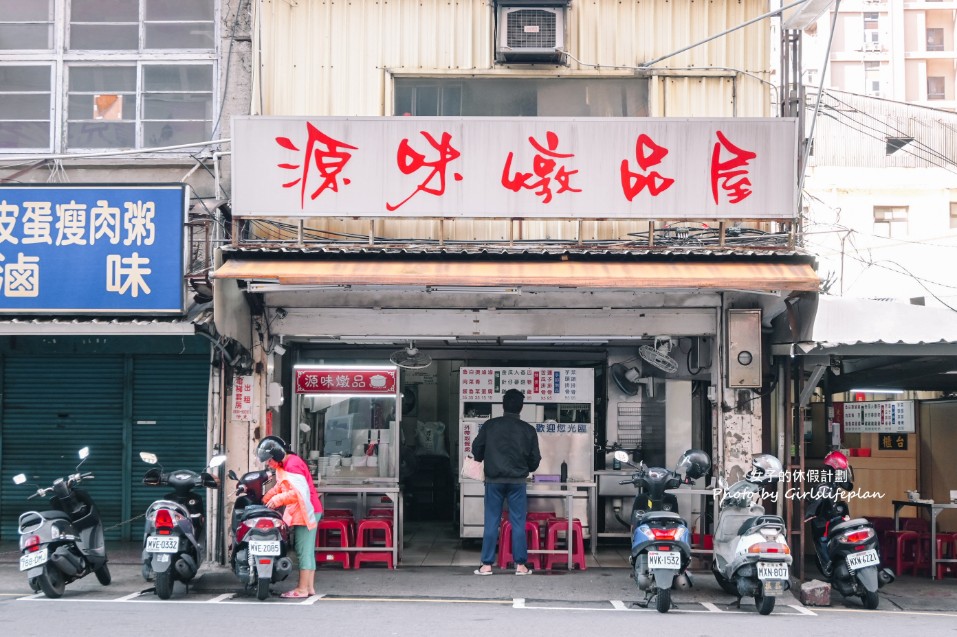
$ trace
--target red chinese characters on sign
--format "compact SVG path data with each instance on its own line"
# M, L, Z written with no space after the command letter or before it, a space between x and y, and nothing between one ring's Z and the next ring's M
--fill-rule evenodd
M381 395L396 394L396 370L388 368L376 369L365 368L361 369L337 367L324 367L322 368L307 368L295 370L295 393L300 394L364 394Z
M543 197L542 202L548 204L552 199L552 192L551 183L553 179L558 185L555 195L568 191L581 193L581 189L572 188L570 182L571 176L579 172L576 170L568 170L563 166L559 166L557 159L568 159L575 156L570 153L560 153L556 150L558 146L558 136L549 130L546 134L546 143L547 147L543 147L534 137L529 137L528 141L538 152L533 161L533 172L527 173L519 171L515 172L513 176L509 177L514 153L509 152L503 171L501 184L510 190L517 192L522 189L537 190L535 194ZM534 177L538 178L534 181L529 181Z
M630 168L630 163L627 159L622 160L620 169L622 189L627 199L631 202L646 186L650 195L654 197L666 190L676 181L671 178L665 177L656 171L646 172L652 167L660 164L664 157L668 154L669 150L657 144L647 134L641 134L637 137L635 153L637 163L641 170L648 174L632 172Z
M387 210L394 211L411 199L416 193L423 192L438 196L445 194L446 176L446 170L449 163L459 158L462 153L451 145L452 136L447 132L442 132L441 141L437 141L433 136L423 130L419 132L439 155L433 162L426 161L426 156L416 151L409 142L408 138L404 138L400 143L397 154L397 163L400 170L403 174L409 175L425 167L431 168L431 172L406 199L397 204L386 203ZM462 181L462 174L455 172L452 177L457 181ZM428 185L438 176L438 184L436 188Z
M353 154L340 149L358 150L356 147L328 136L313 125L306 122L307 131L306 150L301 164L281 163L278 167L289 170L301 170L301 176L292 181L282 184L283 188L290 188L300 183L301 197L301 206L305 206L305 198L310 171L314 164L322 180L318 187L310 195L310 199L315 200L326 188L338 192L338 177ZM295 143L287 137L278 137L274 140L282 147L295 152L301 152ZM351 181L343 176L342 183L347 186Z
M730 203L735 204L752 195L751 183L748 170L749 162L757 157L756 153L742 149L733 144L721 131L717 131L718 142L714 144L713 149L711 167L711 186L713 198L716 204L719 203L719 189L724 190ZM726 159L722 160L722 155L731 155Z

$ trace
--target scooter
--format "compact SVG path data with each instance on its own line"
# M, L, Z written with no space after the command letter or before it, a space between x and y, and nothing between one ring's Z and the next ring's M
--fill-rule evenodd
M880 568L879 540L874 528L866 518L850 518L848 504L840 499L840 490L851 491L853 484L853 474L845 456L839 452L830 452L823 463L836 472L842 472L846 479L832 481L816 487L812 504L808 507L805 519L810 524L817 565L824 578L844 597L859 597L866 609L876 609L879 605L878 589L894 581L895 576L891 568Z
M164 499L154 501L147 510L143 541L142 562L142 573L145 580L155 580L154 591L159 598L165 600L171 597L175 580L181 581L188 586L205 560L206 550L205 509L202 497L192 492L195 488L219 488L219 482L207 471L222 464L226 460L226 455L216 455L210 461L206 471L199 473L189 470L162 471L162 467L155 467L147 471L143 479L144 484L152 486L167 486L172 488L172 492L167 494ZM146 464L158 464L157 455L147 452L141 452L140 457Z
M673 494L667 494L665 490L677 488L683 483L688 484L710 472L710 459L704 451L688 450L682 455L674 471L657 467L649 468L642 462L637 466L631 463L625 451L615 451L615 458L623 464L637 469L630 479L619 481L619 484L631 484L639 490L635 497L630 526L632 535L630 563L633 569L633 577L639 589L645 592L645 600L637 605L647 607L654 598L657 612L666 613L672 608L671 591L674 586L685 591L693 585L687 569L691 558L691 532L686 521L677 513L677 501Z
M725 592L736 596L739 608L742 597L753 597L759 613L766 616L773 611L776 598L790 588L789 568L792 558L786 537L785 523L782 517L767 514L755 497L761 495L763 486L774 484L782 475L783 465L774 455L757 453L752 460L752 470L741 480L730 487L722 480L719 484L722 491L714 537L712 571L718 583Z
M92 498L83 490L78 488L79 483L94 478L92 472L80 473L80 467L89 455L89 447L83 447L79 452L80 461L73 474L53 480L52 486L44 488L36 487L36 492L27 499L50 496L52 510L24 512L19 518L20 549L22 553L19 570L27 572L28 582L34 592L42 591L47 598L60 598L64 593L66 585L93 572L102 585L109 585L111 580L101 518ZM12 478L16 485L27 483L27 476L21 473Z
M232 542L230 552L230 566L247 590L255 588L258 600L265 600L269 595L270 584L285 580L292 571L292 563L287 554L289 543L289 530L280 513L263 505L262 501L266 483L272 479L272 472L265 470L249 472L238 478L231 469L228 475L230 479L238 481L235 503L231 521Z

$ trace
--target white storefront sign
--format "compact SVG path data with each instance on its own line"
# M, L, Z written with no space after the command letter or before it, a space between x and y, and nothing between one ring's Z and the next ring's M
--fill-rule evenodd
M236 376L234 380L232 403L232 420L237 421L251 421L253 418L253 376Z
M798 121L790 118L607 118L239 117L233 119L233 214L242 217L312 217L321 216L541 218L554 217L672 219L792 219L795 214Z

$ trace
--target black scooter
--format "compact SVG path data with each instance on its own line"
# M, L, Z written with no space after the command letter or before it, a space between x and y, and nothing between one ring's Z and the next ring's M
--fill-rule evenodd
M627 452L615 451L615 457L619 462L637 469L630 479L619 481L619 484L631 484L638 489L634 501L630 524L632 540L630 561L633 569L633 577L639 589L645 592L645 600L637 604L646 607L655 598L657 612L666 613L671 609L671 588L676 587L683 590L692 587L692 582L687 571L691 557L691 532L685 520L679 517L676 496L665 492L705 476L710 470L710 458L701 450L688 450L680 459L675 471L658 467L647 468L642 461L638 466L630 464ZM685 478L681 477L680 471L685 471Z
M247 590L255 589L258 600L265 600L269 595L270 584L287 579L292 569L292 563L287 554L289 543L289 530L280 513L263 505L262 501L266 483L272 479L272 472L265 470L248 472L239 479L231 469L228 475L230 479L238 481L236 489L236 498L231 523L232 542L230 552L230 566Z
M170 599L175 581L180 581L188 586L205 560L206 549L205 509L202 497L192 491L203 488L219 488L219 483L207 470L200 473L183 469L165 473L161 467L154 467L145 474L142 483L152 486L167 486L173 489L164 498L153 502L147 510L143 541L142 570L143 579L155 581L154 591L160 599ZM158 464L157 455L147 452L140 452L140 459L149 464ZM226 455L217 455L210 460L207 469L218 467L225 461Z
M64 594L66 584L93 573L101 584L109 585L111 581L101 518L92 498L84 490L77 488L80 482L94 478L92 473L82 473L78 470L90 453L87 446L79 451L80 462L76 468L75 473L53 481L52 486L44 488L36 487L36 492L27 499L50 496L52 510L24 512L19 518L20 550L20 571L27 571L28 583L34 592L42 591L47 598L59 598ZM26 474L17 474L12 480L19 485L27 482Z
M838 498L839 492L835 484L823 484L816 487L812 504L808 507L805 519L810 525L818 569L837 591L846 597L859 596L865 609L876 609L879 605L878 589L894 581L894 573L888 568L880 568L879 540L874 528L866 518L850 518L848 505Z

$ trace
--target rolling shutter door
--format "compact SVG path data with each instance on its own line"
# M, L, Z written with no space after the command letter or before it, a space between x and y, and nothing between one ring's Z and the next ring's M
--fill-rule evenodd
M89 446L90 454L82 469L93 472L96 478L83 484L97 504L105 527L109 529L122 522L123 480L124 357L119 355L77 356L10 355L2 359L2 378L3 400L0 406L0 443L2 447L2 471L0 489L0 538L6 541L17 539L17 518L27 509L47 509L47 505L37 499L26 501L31 492L27 485L13 485L12 476L22 472L28 474L28 481L48 487L54 479L72 473L78 461L77 451L84 446ZM107 531L107 539L118 539L120 527Z
M131 459L131 518L144 514L150 503L168 493L168 488L143 486L141 477L151 467L140 460L139 453L144 450L155 453L166 471L185 469L201 472L207 461L207 409L209 390L209 356L134 356L133 373L132 450ZM131 538L136 539L142 537L144 522L143 518L137 518L131 525ZM211 492L203 490L196 493L206 502Z

